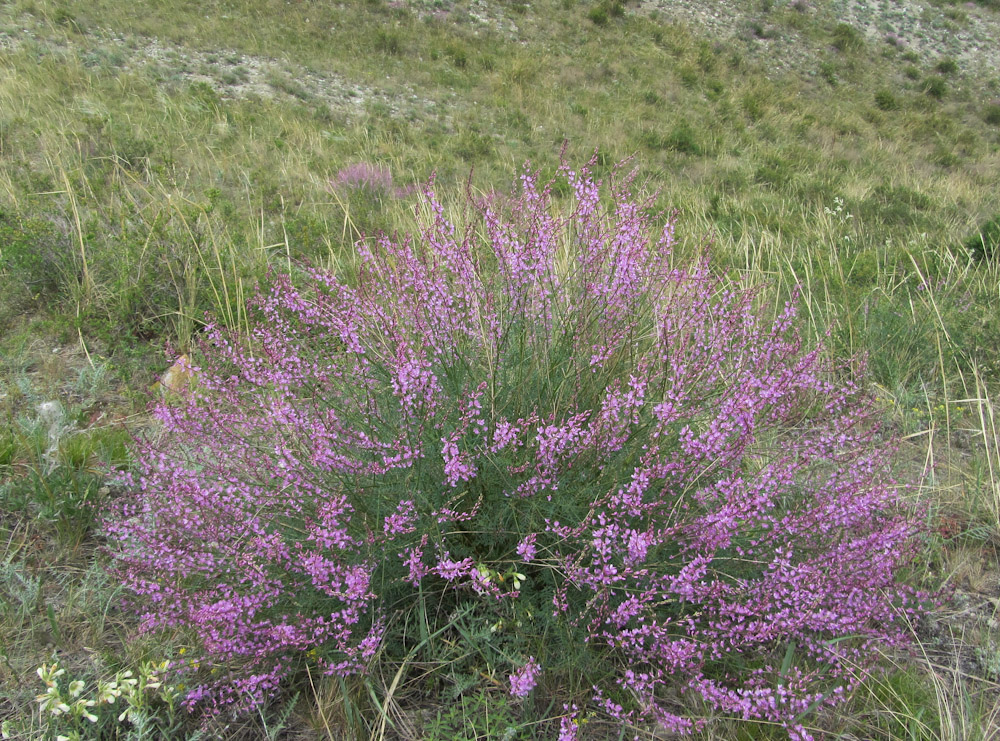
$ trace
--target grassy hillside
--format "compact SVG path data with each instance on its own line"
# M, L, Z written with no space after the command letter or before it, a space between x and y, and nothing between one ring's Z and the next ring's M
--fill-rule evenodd
M0 544L0 718L14 738L54 737L33 697L45 689L34 670L54 658L91 685L149 661L184 660L178 642L136 639L135 618L119 608L120 590L103 571L95 507L109 495L106 468L127 465L130 432L143 426L151 386L211 316L231 328L242 325L244 301L267 273L315 263L338 270L361 235L412 228L420 184L435 176L438 193L457 201L465 188L508 190L525 160L546 173L593 158L599 174L628 157L662 208L678 211L678 260L693 258L709 239L716 269L761 289L775 306L800 289L806 333L827 342L835 358L866 364L889 426L902 435L899 478L916 482L906 495L927 508L932 538L912 582L950 593L933 616L916 626L917 654L885 656L887 673L865 684L848 706L809 721L835 738L990 739L1000 733L1000 640L995 629L1000 588L1000 453L993 400L1000 391L1000 6L995 2L644 1L349 0L343 3L271 0L162 0L135 5L113 0L0 0ZM338 738L336 726L392 697L388 675L364 691L310 678L257 718L212 733L226 737ZM408 677L396 694L395 738L495 738L495 723L516 721L489 677L470 682L460 702L422 692L419 677ZM142 706L112 737L157 738L153 717L183 738L194 727L162 697ZM718 738L780 738L779 731L735 720L714 728Z

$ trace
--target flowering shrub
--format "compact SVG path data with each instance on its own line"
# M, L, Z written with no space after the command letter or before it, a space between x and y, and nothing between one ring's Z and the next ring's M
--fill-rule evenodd
M366 162L357 162L349 165L339 170L335 177L330 180L330 186L334 189L340 191L347 191L358 190L365 191L376 197L389 196L403 197L410 194L411 188L394 185L392 173L387 167Z
M417 190L411 185L397 185L389 168L382 165L361 161L344 166L329 181L328 189L343 213L345 226L350 225L353 234L362 235L393 231L395 227L391 217L393 210L388 207L390 203L410 198Z
M586 169L565 172L573 204L559 211L548 189L526 171L517 196L470 199L466 229L456 229L429 188L419 235L358 243L357 269L345 278L314 270L304 281L279 276L253 303L250 337L214 328L202 346L196 386L156 407L163 434L142 444L134 496L110 522L119 572L142 603L144 628L188 631L213 671L186 700L209 709L262 702L307 661L339 677L365 670L380 652L417 644L400 616L435 594L435 609L421 611L423 635L469 617L483 621L491 666L507 666L510 694L525 701L543 690L565 699L561 734L573 738L584 706L627 723L685 732L704 722L685 713L680 690L724 714L783 723L794 737L808 737L799 720L812 708L838 701L871 663L873 645L905 640L896 612L909 604L894 574L912 556L913 524L901 513L887 466L892 447L882 439L868 395L797 337L793 304L763 322L753 292L715 278L706 259L685 270L672 265L673 222L654 230L649 200L633 197L631 177L613 177L609 202ZM561 679L582 674L586 696L561 688Z

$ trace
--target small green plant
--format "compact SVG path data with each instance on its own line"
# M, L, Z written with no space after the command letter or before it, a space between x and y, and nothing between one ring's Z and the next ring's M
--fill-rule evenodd
M0 469L8 467L12 464L17 453L18 447L16 438L12 430L7 429L0 429Z
M933 75L925 78L922 83L921 90L927 95L932 98L939 100L944 98L947 92L948 87L947 82L944 78L938 75Z
M595 25L602 26L607 24L611 18L619 18L624 16L625 10L625 6L623 0L601 0L598 4L592 7L588 12L587 16Z
M831 43L834 48L843 53L857 52L864 47L864 37L854 26L844 23L840 23L833 30Z
M889 46L900 49L905 47L905 42L897 33L889 33L884 36L884 40Z
M662 103L662 98L655 90L647 90L642 93L642 101L649 105L658 105Z
M779 30L773 26L768 25L760 21L754 21L749 24L748 31L755 38L765 40L773 39L779 37Z
M78 432L63 437L59 442L56 457L59 463L75 471L85 471L92 468L94 456L97 450L97 438L85 432Z
M1000 213L985 222L965 241L964 246L968 253L978 260L991 259L1000 252Z
M463 70L469 68L470 54L469 49L463 41L455 40L444 47L444 53L448 58L453 66L458 69Z
M899 107L899 103L896 97L890 90L883 89L876 92L874 99L876 105L880 110L889 111L897 110Z
M293 77L286 73L275 69L270 69L266 75L266 82L274 89L294 98L305 101L312 97L310 93L303 84Z
M952 75L958 72L959 66L955 60L949 57L945 57L938 61L935 67L936 71L943 75Z
M934 205L930 197L923 193L903 185L880 184L873 189L860 205L859 216L865 219L878 220L885 224L902 225L921 225L926 217L925 215Z
M81 28L76 18L70 10L64 7L58 7L52 15L52 19L55 24L71 30L77 33L81 33Z
M454 702L434 711L434 716L426 719L421 730L422 737L428 741L476 741L480 739L502 739L508 741L531 738L521 731L511 700L505 693L480 689L473 693L459 695Z
M871 737L897 739L922 739L939 737L935 732L939 726L939 712L932 683L914 669L898 668L884 676L875 678L865 688L876 701L877 712L873 713L871 723L880 733Z
M984 647L977 647L976 652L976 657L986 676L992 680L996 680L1000 679L1000 648L996 645L991 645Z
M379 29L376 33L374 45L376 50L384 54L395 56L401 55L403 51L403 36L398 31L392 30Z
M839 82L837 67L833 62L825 61L819 64L818 75L831 86L836 86Z
M75 546L88 536L97 517L99 505L109 490L104 477L107 471L127 467L130 435L123 427L104 427L80 430L75 424L87 415L74 407L68 411L58 402L50 401L38 405L38 417L32 421L20 420L0 430L0 479L4 484L0 489L0 504L10 510L30 515L35 523L51 529L62 543ZM95 371L97 380L84 373L78 381L80 388L91 388L101 382L101 373ZM16 461L20 462L15 474L3 480L4 470Z
M770 154L763 158L763 161L754 173L754 178L757 182L774 187L779 187L791 177L793 173L793 168L788 161L776 154Z
M72 251L68 238L48 219L20 215L0 207L0 281L5 276L12 289L31 297L49 299L66 288L65 281L74 270ZM5 300L13 299L17 295L13 291L5 294Z
M590 9L587 14L588 19L597 26L603 26L607 24L609 20L609 14L607 8L602 4L598 4Z
M67 671L56 662L41 665L35 672L46 688L36 699L44 737L65 741L82 741L110 734L116 735L115 726L125 723L140 733L140 738L167 737L179 728L178 700L182 697L180 688L165 681L172 664L168 661L154 662L146 661L140 664L136 675L132 670L118 671L113 679L90 681L69 678Z
M945 17L956 24L963 25L968 21L968 16L962 9L955 7L949 7L944 9L943 13Z
M983 118L986 123L995 126L1000 126L1000 100L989 102L983 113Z
M704 150L697 132L687 121L681 121L665 134L657 131L646 130L641 135L641 142L649 148L655 150L675 151L683 154L698 155L704 154Z

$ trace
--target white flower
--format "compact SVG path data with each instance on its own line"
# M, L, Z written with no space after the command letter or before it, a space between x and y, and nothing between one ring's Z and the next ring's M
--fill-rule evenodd
M41 706L41 712L47 711L54 715L59 715L70 711L69 707L62 699L56 686L50 686L45 694L36 696L36 700Z
M39 677L47 686L52 687L56 684L55 679L65 674L65 669L59 668L57 663L53 663L50 667L44 663L35 671Z
M122 694L116 681L109 682L99 682L98 687L98 698L97 702L101 703L114 704L116 698Z
M121 690L121 694L130 695L138 683L138 679L134 678L131 670L127 670L124 672L119 673L116 677L117 683Z

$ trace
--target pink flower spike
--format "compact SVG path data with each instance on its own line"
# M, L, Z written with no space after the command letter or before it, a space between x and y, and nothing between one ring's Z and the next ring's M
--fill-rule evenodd
M525 664L517 671L509 676L510 688L510 694L516 698L524 698L534 689L537 683L537 679L541 672L541 668L532 655Z
M536 532L528 535L517 545L516 550L517 553L525 563L531 562L535 558L537 551L535 543L537 536Z

